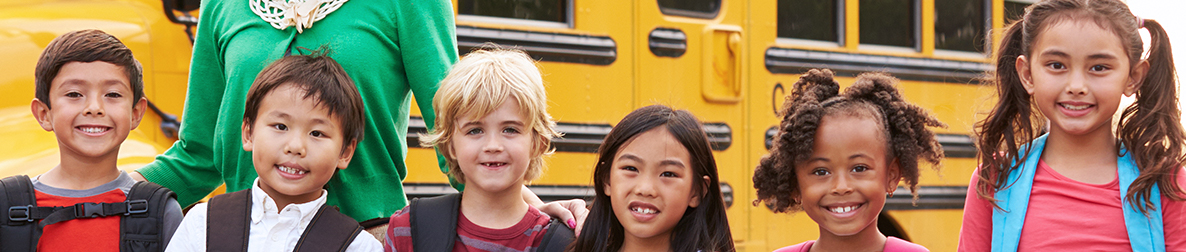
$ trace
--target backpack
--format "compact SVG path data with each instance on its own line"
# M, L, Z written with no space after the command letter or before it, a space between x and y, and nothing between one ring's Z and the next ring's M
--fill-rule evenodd
M427 198L414 198L409 205L411 235L413 242L413 250L422 252L429 251L453 251L457 234L456 232L461 196L457 193ZM536 251L541 252L557 252L564 251L573 240L575 236L574 231L570 229L557 218L552 218L549 223L541 242Z
M207 251L247 251L250 222L251 196L252 189L248 189L213 197L208 201L207 232L206 243ZM336 207L323 204L318 210L311 221L303 232L293 251L345 251L363 229L354 219L339 212Z
M119 251L163 251L166 240L162 225L167 201L176 197L172 191L157 184L145 181L136 182L129 191L125 201L112 203L79 203L72 206L37 206L34 189L27 175L18 175L0 179L0 209L4 214L0 223L0 251L35 251L44 226L80 218L94 218L121 215Z

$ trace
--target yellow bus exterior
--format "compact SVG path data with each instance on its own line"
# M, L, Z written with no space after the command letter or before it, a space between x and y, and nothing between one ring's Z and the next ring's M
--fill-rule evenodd
M889 199L880 224L883 231L939 251L955 251L967 183L974 166L973 126L979 112L991 105L992 87L977 84L975 78L990 68L991 59L983 52L950 52L936 48L936 3L942 0L900 0L913 7L914 46L901 48L861 44L861 27L861 0L835 0L836 40L823 42L784 38L778 34L780 12L795 1L708 0L705 8L682 6L672 1L592 1L558 0L546 11L553 20L492 14L471 0L456 0L458 44L463 54L487 41L524 49L539 60L550 98L550 111L567 137L555 141L556 152L549 160L545 174L529 186L545 200L589 196L596 147L611 127L632 109L652 104L663 104L691 111L703 120L712 142L729 206L728 214L737 248L742 251L768 251L819 237L817 225L804 214L775 214L765 206L753 204L752 170L767 151L766 145L779 118L775 115L799 74L812 67L834 68L843 87L852 84L856 72L885 71L903 79L900 85L906 98L929 109L950 127L937 130L948 154L939 173L929 169L922 173L920 196L916 206L904 190ZM0 129L0 176L41 174L59 163L54 134L41 130L27 108L33 96L33 69L42 49L56 36L67 31L88 28L103 29L124 41L143 64L147 97L161 112L151 112L123 145L118 166L126 171L138 168L172 145L176 125L169 124L171 116L180 115L184 102L191 47L186 32L187 13L172 10L182 8L186 1L118 0L72 1L10 0L0 4L0 55L6 56L0 65L10 73L0 77L0 121L6 126ZM409 149L406 191L414 197L450 192L445 176L437 170L433 150L412 145ZM1026 3L1018 0L971 0L984 6L983 27L995 48L998 30L1005 24L1006 10ZM417 143L415 133L426 131L415 105L408 143Z

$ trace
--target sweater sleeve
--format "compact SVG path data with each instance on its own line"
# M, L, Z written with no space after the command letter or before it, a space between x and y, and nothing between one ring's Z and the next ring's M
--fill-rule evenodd
M456 35L452 2L447 0L436 0L434 1L397 1L400 15L396 15L398 25L399 47L403 50L400 55L405 69L405 73L417 104L427 127L430 131L435 128L435 111L431 105L440 83L447 74L453 64L458 61ZM443 173L447 174L449 169L442 154L437 150L438 165ZM462 187L450 177L449 182L460 191ZM408 145L417 145L420 143L408 143Z
M218 113L226 83L223 73L223 66L216 40L218 23L216 11L221 3L217 1L204 1L201 7L199 23L195 39L184 108L182 116L179 138L165 153L157 156L153 162L137 170L142 175L148 180L174 191L181 206L187 206L201 199L222 183L221 174L214 165L215 124L218 118Z
M973 174L970 180L965 202L962 224L960 231L958 247L957 251L990 251L992 239L992 206L988 200L979 197L977 193L978 178L979 168Z
M1186 251L1186 202L1182 201L1173 201L1164 195L1161 197L1162 203L1162 215L1165 246L1167 251ZM1186 188L1186 170L1179 170L1177 181L1179 186Z

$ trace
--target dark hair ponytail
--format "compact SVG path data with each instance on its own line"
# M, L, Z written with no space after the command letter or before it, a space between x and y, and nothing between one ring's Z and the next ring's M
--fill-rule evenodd
M1033 122L1036 120L1028 94L1021 82L1016 65L1017 58L1024 54L1023 36L1024 18L1008 26L1003 34L1001 45L997 52L995 73L989 82L996 84L998 99L992 110L985 119L976 123L979 157L981 166L977 174L978 178L977 193L981 198L987 199L995 206L993 194L1004 186L1001 182L1005 181L1008 175L1008 171L1014 168L1012 161L1020 159L1019 163L1024 162L1025 156L1018 157L1019 144L1035 138L1037 130Z
M1009 173L1025 162L1025 156L1019 156L1020 146L1034 139L1040 131L1033 122L1039 120L1021 83L1015 66L1017 57L1031 53L1029 46L1046 27L1058 20L1081 19L1098 24L1118 36L1127 55L1131 72L1141 63L1143 47L1138 30L1142 27L1147 28L1152 38L1148 62L1149 70L1136 92L1136 102L1123 110L1118 127L1118 144L1123 143L1132 154L1140 173L1125 197L1126 201L1134 203L1142 212L1147 212L1153 204L1150 194L1156 182L1164 196L1174 200L1184 200L1182 188L1175 181L1186 160L1183 151L1185 133L1180 121L1180 111L1177 105L1177 87L1169 40L1163 28L1155 20L1138 20L1123 2L1116 0L1046 0L1030 5L1021 19L1008 26L996 59L997 65L994 81L998 91L998 101L989 115L977 124L980 167L977 190L979 197L989 200L995 206L993 194L1009 185L1004 184Z
M1183 141L1186 137L1183 133L1178 105L1178 94L1176 76L1169 39L1165 31L1159 23L1148 18L1141 22L1149 32L1151 40L1148 59L1149 70L1137 90L1135 103L1124 109L1118 129L1120 139L1132 154L1141 172L1132 185L1125 198L1127 202L1144 201L1138 205L1143 212L1151 209L1153 205L1150 195L1155 182L1159 187L1163 196L1178 201L1183 200L1182 190L1176 179L1186 159L1183 155Z

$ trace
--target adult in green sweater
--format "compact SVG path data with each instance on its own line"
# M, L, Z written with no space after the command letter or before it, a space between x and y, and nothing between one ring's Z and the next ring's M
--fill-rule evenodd
M388 217L408 203L401 182L406 176L406 140L410 100L414 96L428 128L434 126L434 114L431 101L441 81L458 58L452 5L448 0L419 1L321 0L209 0L202 3L199 23L195 40L185 107L178 141L150 164L131 174L133 178L146 179L169 188L178 194L178 202L185 206L196 202L225 182L228 192L248 189L257 176L252 165L251 155L243 150L241 132L246 94L258 73L270 63L286 55L326 46L358 86L366 107L366 131L348 168L340 171L328 183L328 204L339 206L342 212L360 221ZM587 212L581 199L544 204L529 190L524 190L524 200L548 214L581 224ZM449 168L438 153L438 165L443 173Z
M312 5L295 5L286 17L285 0L211 0L202 2L190 71L189 83L178 141L150 164L136 171L146 179L172 189L183 206L194 203L225 182L228 192L248 189L257 175L252 166L251 154L243 150L241 132L246 94L258 73L270 63L288 54L302 54L325 45L355 82L365 103L366 129L351 163L328 182L328 204L339 206L344 213L358 220L387 217L407 203L401 182L407 175L405 164L407 130L411 97L415 98L429 128L434 124L432 100L440 82L457 58L453 8L448 0L436 1L308 0ZM315 20L323 12L324 19Z

